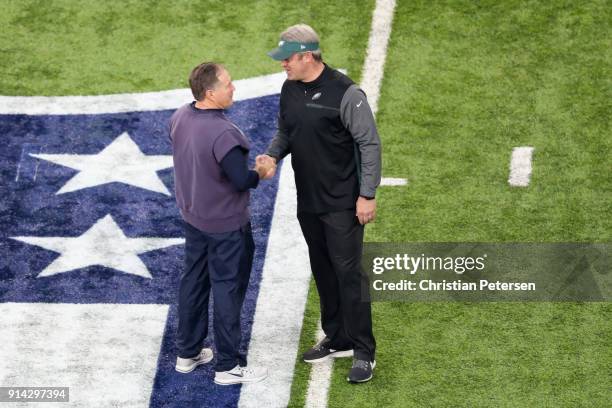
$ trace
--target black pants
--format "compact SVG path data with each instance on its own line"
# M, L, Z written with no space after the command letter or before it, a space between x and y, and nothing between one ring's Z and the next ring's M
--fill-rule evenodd
M205 233L185 222L185 268L180 278L178 308L179 321L176 341L179 357L190 358L198 355L208 334L208 306L211 286L214 298L214 332L217 354L216 371L228 371L237 365L246 366L246 357L238 352L241 340L240 315L249 280L253 260L254 246L250 224L236 231L224 233Z
M364 227L360 225L354 210L320 214L298 213L298 219L309 250L310 263L320 298L321 319L323 331L331 341L331 347L338 350L353 349L355 358L372 361L375 357L375 341L372 331L371 306L369 302L361 300L362 286L368 287L368 278L361 266Z

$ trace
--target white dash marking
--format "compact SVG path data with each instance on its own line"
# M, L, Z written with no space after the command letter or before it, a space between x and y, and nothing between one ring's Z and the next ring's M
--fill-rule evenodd
M407 179L401 178L382 178L381 181L380 185L383 186L404 186L408 184Z
M527 187L529 184L532 171L532 155L535 148L526 146L524 147L515 147L512 152L510 167L510 175L508 181L511 186L518 187Z
M21 165L21 161L18 163L16 175L15 182L18 182L19 180L20 171Z
M40 160L38 160L35 166L35 172L33 177L33 181L36 181L38 171L40 163Z

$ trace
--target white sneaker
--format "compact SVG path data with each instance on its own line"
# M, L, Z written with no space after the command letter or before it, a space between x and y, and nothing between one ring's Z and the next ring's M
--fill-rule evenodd
M192 371L199 365L204 364L210 362L213 358L213 353L212 349L208 348L203 348L198 356L191 358L185 358L177 357L177 361L175 367L176 371L183 373L188 373Z
M248 367L241 367L238 365L229 371L217 372L215 373L214 382L220 385L227 385L243 383L253 383L261 381L268 377L268 368Z

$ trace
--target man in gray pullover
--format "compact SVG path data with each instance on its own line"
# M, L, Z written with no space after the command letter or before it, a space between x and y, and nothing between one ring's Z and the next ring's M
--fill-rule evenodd
M248 139L224 114L224 110L232 105L234 88L229 74L223 66L215 63L203 63L193 69L189 81L195 101L180 108L171 116L170 129L174 164L176 200L185 224L185 269L181 275L179 287L177 346L178 350L176 370L184 373L192 371L196 366L210 361L214 356L209 348L202 348L208 329L208 305L211 288L214 295L214 325L217 360L215 367L215 383L223 385L261 381L267 376L267 369L247 367L246 357L238 352L241 339L240 314L250 275L254 250L249 211L249 189L257 187L259 180L272 177L274 164L257 164L254 170L248 170L247 160L250 147Z

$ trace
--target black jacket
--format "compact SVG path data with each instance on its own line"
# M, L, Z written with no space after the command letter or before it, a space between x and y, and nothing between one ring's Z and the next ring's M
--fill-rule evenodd
M315 81L307 82L285 80L281 91L278 130L266 153L279 160L290 153L298 195L298 212L324 213L355 208L357 196L373 197L380 182L381 164L380 142L373 116L365 95L346 75L325 65L323 72Z

